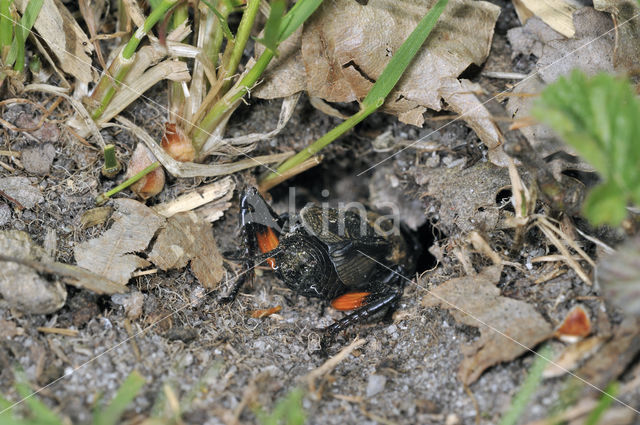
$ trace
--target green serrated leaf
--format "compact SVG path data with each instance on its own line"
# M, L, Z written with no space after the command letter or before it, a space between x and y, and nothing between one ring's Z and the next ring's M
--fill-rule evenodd
M588 219L595 223L619 224L626 214L626 203L632 199L636 204L640 199L640 142L640 102L635 95L629 80L606 74L599 74L593 77L588 77L580 71L574 71L570 76L561 78L546 88L535 106L533 113L537 119L549 125L564 141L575 149L579 155L592 165L602 177L606 190L599 186L599 191L588 198L584 206L584 212Z
M619 225L626 215L626 199L623 194L615 184L604 184L596 187L588 194L583 205L583 213L593 224L598 225L608 223L614 225Z

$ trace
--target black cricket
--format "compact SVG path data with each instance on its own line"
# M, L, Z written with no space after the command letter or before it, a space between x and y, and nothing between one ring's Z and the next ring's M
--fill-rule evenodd
M233 302L247 278L254 275L249 272L257 261L266 262L286 285L297 294L329 301L334 308L345 311L354 311L325 329L331 336L358 322L366 322L389 317L396 308L402 295L406 276L411 276L415 271L415 261L420 251L420 245L415 236L401 223L399 232L390 232L393 222L369 212L365 218L352 211L344 211L308 203L295 218L285 214L278 216L254 187L247 187L241 195L240 219L244 250L243 272L239 274L228 296L219 302Z

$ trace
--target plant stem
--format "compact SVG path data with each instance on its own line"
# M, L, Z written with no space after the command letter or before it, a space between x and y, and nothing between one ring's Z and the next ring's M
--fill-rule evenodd
M122 183L109 191L104 193L97 196L95 200L97 205L101 205L105 203L109 198L120 191L125 189L139 180L160 166L160 162L156 161L135 175L130 178L126 180Z
M255 21L256 16L259 9L260 0L249 0L244 12L235 37L234 41L229 40L227 46L224 57L227 57L227 51L231 51L227 61L222 64L222 72L220 75L221 78L227 78L222 88L222 93L226 92L232 83L230 76L234 75L241 59Z
M351 129L356 125L378 109L379 105L373 105L361 110L324 135L309 146L286 161L277 168L276 172L269 175L260 183L263 184L277 178L279 174L282 174L302 163L338 138L347 131Z
M275 179L277 176L300 164L332 142L338 137L361 121L380 107L396 84L431 32L448 3L448 0L439 0L422 19L396 52L362 102L360 111L323 136L308 147L283 163L276 171L265 178L262 183Z
M174 118L184 109L185 98L183 89L182 88L182 83L174 81L170 81L169 84L169 121L173 122ZM172 17L172 21L171 30L176 28L188 19L188 4L182 3L176 7Z
M100 117L113 97L119 84L123 81L133 64L133 57L137 48L141 41L154 26L178 0L163 0L151 13L146 19L142 27L139 27L122 50L109 67L108 72L103 74L91 97L94 102L99 105L92 112L92 118L95 120Z
M207 115L203 118L198 127L194 127L192 142L197 153L200 151L213 131L225 115L248 91L250 87L253 87L266 68L269 63L274 56L274 52L268 49L266 49L254 65L242 79L237 83L215 104Z
M122 166L118 160L116 155L115 148L114 144L109 144L104 147L103 151L104 159L104 164L102 170L103 175L108 178L112 178L116 176L122 168Z

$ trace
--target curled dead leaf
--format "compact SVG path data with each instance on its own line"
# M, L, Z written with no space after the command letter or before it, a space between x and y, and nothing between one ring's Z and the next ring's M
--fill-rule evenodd
M130 186L131 190L144 200L156 195L164 188L165 180L165 175L162 167L158 167ZM131 156L126 175L127 179L132 177L146 168L156 161L156 159L149 149L144 144L139 143Z
M159 228L165 224L165 219L138 201L127 199L118 199L113 201L115 208L112 218L114 221L110 229L103 233L100 237L78 244L74 249L74 254L78 265L121 284L126 284L135 270L150 265L148 261L134 254L145 249Z
M422 305L428 307L439 305L449 310L457 322L480 328L480 338L471 344L461 347L464 357L459 367L458 376L461 381L468 385L476 381L485 369L497 363L512 360L531 349L541 342L551 337L553 332L552 327L530 304L500 295L500 290L496 286L499 281L502 268L501 264L486 268L476 275L452 279L433 289L430 294L423 298Z
M555 332L555 335L561 338L566 337L585 337L591 333L591 322L588 314L585 308L580 305L575 305L569 312L564 319L562 323Z
M213 236L211 225L207 222L198 218L195 212L177 213L168 219L166 227L160 232L148 257L160 269L165 270L184 267L190 262L192 271L202 286L208 289L215 288L224 276L225 272L223 265L223 260Z
M362 101L389 61L421 19L437 0L420 0L389 2L385 0L371 0L364 4L350 0L336 0L324 3L305 25L298 46L287 45L287 54L275 61L268 69L264 84L251 93L259 97L269 98L280 97L306 89L310 96L333 102ZM498 7L484 1L451 0L431 34L394 89L387 98L382 110L395 115L404 122L419 126L424 123L423 114L427 108L438 111L446 104L448 108L460 113L492 151L500 145L499 131L490 119L490 114L469 89L467 81L458 81L458 76L473 63L480 65L485 61L490 49L494 26L500 11ZM294 54L296 48L300 49L300 54ZM496 164L503 165L498 157Z
M190 140L180 127L174 123L167 122L165 125L165 130L162 139L161 144L164 150L174 159L181 162L189 162L194 160L195 156L195 150Z

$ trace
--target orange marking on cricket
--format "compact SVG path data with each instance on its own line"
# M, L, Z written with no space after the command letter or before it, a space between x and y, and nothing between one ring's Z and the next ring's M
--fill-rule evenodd
M267 228L265 231L256 233L256 236L259 248L262 253L266 253L278 247L279 243L279 240L272 228ZM266 261L269 266L273 269L277 268L276 267L275 258L267 258Z
M360 307L364 305L366 298L372 293L368 292L355 292L353 293L348 293L338 297L331 301L331 306L337 310L343 311L352 310Z

